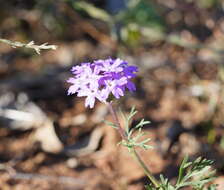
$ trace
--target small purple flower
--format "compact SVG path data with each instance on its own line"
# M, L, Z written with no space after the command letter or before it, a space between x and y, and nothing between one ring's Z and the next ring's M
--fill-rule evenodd
M128 63L118 58L116 59L109 59L103 60L98 60L91 63L82 63L81 65L72 67L71 71L75 75L67 80L67 82L72 84L68 90L68 95L77 93L77 97L86 97L85 106L88 107L93 108L95 103L95 98L102 102L106 103L110 94L113 94L117 99L124 95L126 88L130 91L135 91L136 89L135 85L131 81L132 78L137 77L134 73L138 71L138 68L135 66L128 66Z

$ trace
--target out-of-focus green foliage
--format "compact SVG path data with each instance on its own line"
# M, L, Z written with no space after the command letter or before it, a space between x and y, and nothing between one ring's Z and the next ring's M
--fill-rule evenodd
M92 18L101 20L107 23L111 30L111 31L116 38L121 40L129 45L133 45L134 46L147 41L154 41L161 38L165 29L165 25L163 20L159 13L158 7L149 1L141 0L129 0L127 3L127 7L118 13L114 15L109 14L104 10L96 7L92 4L84 1L67 1L78 11L83 11L87 13ZM117 25L120 27L117 29ZM113 31L119 31L114 33Z
M84 1L72 1L71 3L74 8L78 10L82 10L87 12L89 15L90 16L94 18L99 19L106 22L110 23L112 18L110 17L112 16L108 14L105 10L98 8L91 4Z
M165 29L165 25L163 20L159 13L158 7L157 7L149 1L139 0L134 3L130 0L127 9L123 11L118 15L119 21L123 23L123 27L121 30L121 39L127 43L132 45L136 45L140 43L145 42L154 41L161 38Z
M140 26L147 26L162 29L164 24L160 15L158 8L153 4L150 1L140 0L139 1L133 5L131 2L133 1L129 1L129 3L127 9L120 13L122 14L121 18L125 25L126 24L131 23L135 23L139 25Z

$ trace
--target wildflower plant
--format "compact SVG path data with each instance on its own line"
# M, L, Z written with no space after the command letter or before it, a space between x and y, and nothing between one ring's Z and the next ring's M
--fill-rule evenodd
M71 71L74 76L69 78L67 82L71 84L68 90L68 95L75 94L79 97L86 97L85 102L85 106L93 109L96 99L106 104L113 118L113 122L104 121L109 125L118 131L122 139L120 144L128 148L130 153L142 168L149 179L151 183L145 188L148 190L179 190L185 187L190 187L195 190L214 190L217 188L213 185L206 188L206 184L213 179L214 171L211 171L211 167L212 161L200 158L199 158L192 162L188 162L188 158L186 157L181 164L177 181L175 185L172 185L169 180L160 175L160 180L158 180L154 177L137 152L136 147L142 148L146 150L152 148L148 143L151 140L148 138L141 140L145 134L142 130L142 127L150 122L143 119L135 126L130 127L133 118L137 112L133 106L128 116L121 112L125 122L124 127L121 124L118 118L117 113L112 104L114 98L118 99L125 94L126 90L132 92L136 90L135 84L131 80L135 77L138 70L137 66L130 66L126 61L119 59L112 59L110 58L105 60L98 60L91 63L85 63L72 67Z

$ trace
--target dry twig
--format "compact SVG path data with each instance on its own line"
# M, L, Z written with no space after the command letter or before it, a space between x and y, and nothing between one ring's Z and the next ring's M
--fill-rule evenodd
M39 45L37 45L33 42L35 41L30 41L30 42L26 44L27 43L23 43L16 41L14 42L9 40L0 38L0 42L5 43L13 47L14 48L20 47L34 49L38 55L39 53L40 55L40 51L44 49L47 50L45 49L49 49L56 50L57 46L55 45L48 45L48 43L46 43Z
M69 184L74 186L79 189L79 188L83 188L86 184L86 183L85 179L79 178L75 178L67 176L56 176L33 173L30 173L18 172L8 163L0 163L0 170L1 170L8 173L12 179L27 180L38 180L51 181L56 182L60 184Z

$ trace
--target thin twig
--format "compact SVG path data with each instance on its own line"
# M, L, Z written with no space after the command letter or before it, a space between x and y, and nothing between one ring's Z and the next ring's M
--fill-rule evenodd
M18 172L12 167L7 163L6 163L1 164L0 162L0 170L7 172L10 176L10 177L14 179L27 180L36 180L34 179L49 181L55 181L59 183L75 185L76 187L80 187L80 188L86 185L86 183L85 179L77 178L66 176L56 176L33 173L30 173Z
M39 45L37 45L33 42L35 41L30 41L30 42L26 44L27 43L22 43L17 41L13 41L15 42L9 40L0 38L0 42L5 43L13 47L14 48L20 47L34 49L38 55L39 53L40 55L40 51L44 49L47 50L45 49L49 49L56 50L57 48L57 46L55 45L48 45L48 43L46 43Z

